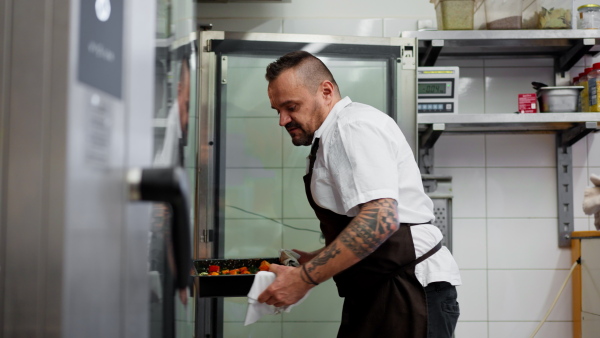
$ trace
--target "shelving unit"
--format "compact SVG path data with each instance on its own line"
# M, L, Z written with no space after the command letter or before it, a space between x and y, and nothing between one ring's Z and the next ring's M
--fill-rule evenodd
M419 164L423 174L433 174L433 148L441 133L556 133L558 222L558 243L560 247L570 247L570 235L573 230L573 216L572 159L571 146L591 132L600 131L600 113L549 113L527 114L457 114L418 114L417 121L419 136ZM594 55L600 52L600 36L596 30L526 30L496 31L475 30L471 31L433 31L403 32L400 36L418 39L418 66L433 66L440 57L464 58L477 59L532 57L540 57L553 58L556 77L556 85L565 85L570 79L564 74L585 55Z

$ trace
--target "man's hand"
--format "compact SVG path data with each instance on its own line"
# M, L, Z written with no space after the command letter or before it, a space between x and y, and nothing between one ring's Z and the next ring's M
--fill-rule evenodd
M276 274L276 280L268 287L263 292L258 298L258 302L265 303L278 307L290 305L294 304L304 297L307 292L314 286L303 281L301 274L303 273L301 267L290 267L271 263L269 271L270 271Z

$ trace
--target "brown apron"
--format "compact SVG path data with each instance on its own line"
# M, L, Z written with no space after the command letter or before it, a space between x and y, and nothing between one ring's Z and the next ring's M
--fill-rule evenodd
M338 338L348 338L353 337L368 338L383 337L387 338L394 337L427 338L427 306L424 289L415 275L415 266L440 249L441 243L416 260L410 225L402 222L400 228L372 253L361 261L333 277L336 283L340 297L345 297L340 328L338 334ZM328 246L350 222L353 218L338 214L317 205L312 197L310 186L313 169L319 144L319 138L314 141L309 157L310 161L308 174L304 176L305 188L308 200L320 222L320 227Z

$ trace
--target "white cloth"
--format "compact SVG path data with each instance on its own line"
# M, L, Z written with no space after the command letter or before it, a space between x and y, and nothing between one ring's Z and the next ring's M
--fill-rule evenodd
M359 213L359 205L376 199L391 198L397 200L400 223L424 223L434 220L433 203L424 191L420 172L411 149L396 122L389 116L370 106L353 102L347 96L335 105L315 134L314 138L320 138L320 144L313 172L311 187L313 198L318 205L339 214L354 217ZM458 266L447 248L443 247L440 251L416 266L416 275L423 286L435 281L446 281L459 286L461 282ZM411 227L416 256L419 257L437 244L443 237L441 231L433 225L418 225Z
M595 186L586 188L584 192L583 209L585 214L590 215L594 215L594 224L597 230L600 230L600 177L592 173L590 180Z
M301 299L297 303L287 306L281 307L277 307L263 303L258 302L258 298L263 291L274 281L276 277L275 273L267 271L259 271L256 275L248 296L248 306L244 325L247 326L259 320L263 315L274 315L279 314L282 312L290 312L292 308L305 300L312 290L311 290Z

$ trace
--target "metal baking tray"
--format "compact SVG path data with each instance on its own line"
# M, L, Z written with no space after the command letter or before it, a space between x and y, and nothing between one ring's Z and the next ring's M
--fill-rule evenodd
M265 260L270 263L280 264L279 258L271 258L229 259L208 259L194 260L195 278L198 278L198 291L199 297L246 297L249 292L255 277L255 274L237 275L199 276L201 272L207 272L210 265L216 265L220 266L221 270L226 269L236 269L244 266L251 270L258 269L262 261Z

